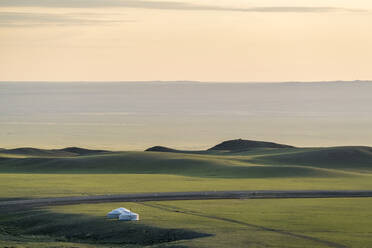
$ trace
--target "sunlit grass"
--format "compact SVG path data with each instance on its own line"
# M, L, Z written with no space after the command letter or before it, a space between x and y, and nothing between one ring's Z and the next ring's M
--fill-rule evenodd
M151 192L199 191L230 190L307 190L311 189L320 190L372 190L372 177L366 176L339 178L275 178L241 179L205 178L168 175L128 174L0 174L0 198L25 198L65 196L88 195Z
M284 248L345 247L355 248L368 247L372 242L370 234L372 231L370 209L372 199L360 198L346 198L344 199L284 199L218 200L172 201L137 203L110 203L58 206L12 213L5 215L1 213L0 218L5 224L3 230L11 230L2 238L7 238L13 244L17 243L21 247L46 247L54 245L58 247L65 247L73 241L73 247L87 247L95 243L97 247L115 247L114 242L121 242L125 245L134 240L133 247L143 247L144 244L132 237L128 237L129 230L138 231L142 228L153 228L161 233L161 230L184 230L191 233L203 233L212 236L196 237L191 239L174 241L155 245L154 247L274 247ZM105 216L108 211L122 206L140 214L140 222L123 222L106 220ZM108 238L106 244L94 239L100 235L106 235L109 228L113 234ZM71 236L72 230L80 230L75 236ZM31 227L30 222L35 223ZM8 226L13 223L12 227Z

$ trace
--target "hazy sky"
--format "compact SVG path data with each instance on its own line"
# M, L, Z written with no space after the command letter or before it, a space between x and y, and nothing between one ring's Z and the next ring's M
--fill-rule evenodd
M372 79L372 0L186 0L182 1L162 0L0 0L0 80L46 80L59 81L82 80L189 80L212 81L292 81L341 80Z

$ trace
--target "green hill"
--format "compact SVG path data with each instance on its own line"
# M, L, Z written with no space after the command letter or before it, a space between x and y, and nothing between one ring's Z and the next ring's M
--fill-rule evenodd
M78 155L68 151L56 150L39 149L35 148L27 147L23 147L21 148L0 150L0 153L4 155L10 155L29 156L73 156Z
M107 173L148 174L167 174L200 177L235 178L254 178L287 177L321 177L344 176L343 172L332 171L319 168L295 166L279 166L254 164L249 162L249 157L222 156L210 155L191 154L156 152L116 152L114 153L109 153L79 156L61 157L38 157L34 156L18 158L19 157L3 157L0 161L0 172L23 173L86 173L90 174Z
M144 151L167 152L183 153L204 154L221 154L221 152L239 153L244 152L248 152L253 150L262 149L275 149L292 148L296 148L293 146L287 145L270 142L238 139L234 139L236 140L231 140L225 141L210 148L206 150L196 151L187 151L179 150L163 146L155 146L147 149Z
M234 178L274 178L297 177L331 177L352 175L351 171L367 171L372 170L372 147L342 147L320 148L295 148L291 146L268 142L244 140L230 140L217 145L206 151L182 151L160 146L152 147L143 152L113 152L101 150L92 150L74 147L50 150L31 148L20 148L0 151L0 173L80 173L95 174L104 173L139 174L163 174L199 177Z
M21 147L23 148L7 149L0 149L0 154L27 156L45 156L47 157L70 156L89 155L103 153L109 151L101 150L92 150L83 148L75 147L69 147L61 149L41 149L29 147Z
M254 162L268 164L277 164L309 166L313 167L337 169L350 170L372 170L372 147L354 146L346 146L344 147L316 148L308 149L301 149L296 152L270 155L258 157Z
M273 142L257 141L250 140L236 139L237 140L233 140L225 141L207 150L214 151L214 150L233 151L241 151L258 148L295 148L292 146L274 143Z
M55 150L56 151L66 152L73 153L79 155L87 155L103 153L107 152L109 151L103 150L94 150L82 148L76 147L68 147L63 149Z
M175 149L174 149L162 146L155 146L150 148L149 148L144 151L162 152L183 152Z

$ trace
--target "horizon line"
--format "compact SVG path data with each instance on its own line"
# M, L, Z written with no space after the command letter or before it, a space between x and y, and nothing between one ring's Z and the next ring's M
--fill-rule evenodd
M303 84L310 83L372 83L372 78L367 80L327 80L323 81L319 80L307 81L298 80L278 81L210 81L188 80L137 80L139 81L131 80L82 80L50 80L52 81L46 80L0 80L0 83L189 83L212 84L270 84L274 84L297 83L305 83Z

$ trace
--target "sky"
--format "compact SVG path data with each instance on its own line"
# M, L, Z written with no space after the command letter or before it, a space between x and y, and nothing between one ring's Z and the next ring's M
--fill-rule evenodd
M0 0L0 81L116 81L181 80L231 82L323 81L340 80L372 80L372 1L366 0L183 0Z

